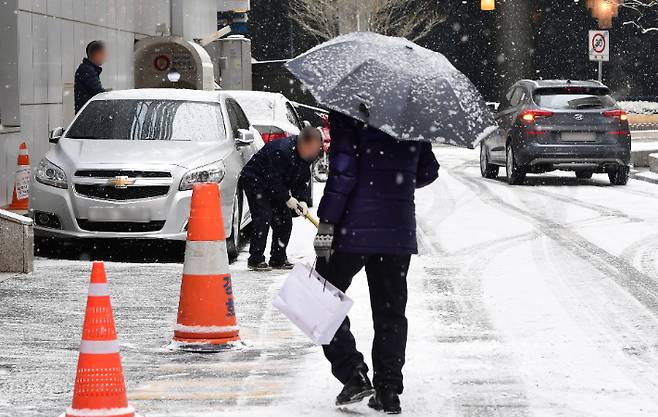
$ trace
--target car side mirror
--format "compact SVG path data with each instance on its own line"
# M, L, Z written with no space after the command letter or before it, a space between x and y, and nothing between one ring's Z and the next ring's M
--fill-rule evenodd
M302 125L303 123L304 128L310 127L313 125L307 120L303 120Z
M255 138L253 133L249 130L245 129L238 129L238 136L235 140L236 143L238 147L246 146L250 145L254 142Z
M49 136L49 142L52 143L58 143L61 138L64 134L64 128L62 127L58 127L50 131Z

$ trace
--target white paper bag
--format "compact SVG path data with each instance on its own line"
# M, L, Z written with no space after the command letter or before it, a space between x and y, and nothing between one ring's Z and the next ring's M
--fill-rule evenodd
M289 274L273 304L280 311L290 320L317 345L325 345L330 343L338 329L346 317L353 304L352 300L319 275L313 268L307 265L298 263Z

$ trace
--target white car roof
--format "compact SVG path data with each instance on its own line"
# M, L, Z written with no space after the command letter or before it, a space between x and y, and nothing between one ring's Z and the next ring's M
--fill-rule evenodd
M223 92L231 96L238 97L242 96L259 97L265 98L273 100L287 100L283 94L279 93L258 91L242 90L223 90Z
M127 100L136 99L159 100L199 101L202 102L219 102L220 99L228 95L221 91L211 91L183 89L161 88L155 89L135 89L111 91L96 95L92 100Z

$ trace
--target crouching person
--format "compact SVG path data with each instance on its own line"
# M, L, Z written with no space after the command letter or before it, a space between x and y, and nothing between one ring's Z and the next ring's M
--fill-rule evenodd
M307 127L299 135L269 142L244 166L238 184L245 192L252 217L250 243L250 255L247 268L258 271L268 271L272 269L291 269L293 265L288 261L286 251L292 229L292 214L304 216L309 212L307 202L310 198L311 165L321 152L322 138L317 128ZM265 262L264 253L270 226L273 232L269 264Z
M330 173L318 211L321 223L314 244L318 256L316 268L319 273L339 289L346 291L357 273L365 267L370 293L370 299L375 332L372 350L373 380L374 388L368 376L368 367L362 353L357 349L355 339L351 332L349 319L345 319L331 343L323 347L325 355L331 364L332 373L345 386L335 401L337 406L357 402L373 394L368 404L371 408L393 414L401 413L399 397L403 390L403 369L407 336L407 320L405 313L407 298L407 276L411 255L417 253L416 226L414 196L416 189L429 185L438 178L439 165L429 143L397 140L383 132L342 114L334 112L330 114L332 144L330 151Z

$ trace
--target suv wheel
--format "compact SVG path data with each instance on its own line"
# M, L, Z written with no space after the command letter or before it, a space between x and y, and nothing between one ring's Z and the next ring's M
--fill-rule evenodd
M231 262L235 261L238 257L240 241L241 208L241 204L238 195L234 196L233 209L231 224L231 234L226 240L228 256Z
M499 166L493 165L489 163L489 159L487 150L483 141L480 146L480 169L482 177L490 179L496 179L499 173Z
M576 171L576 173L575 174L578 179L591 179L593 175L593 172L591 171Z
M628 166L620 166L615 170L608 173L609 179L612 185L625 185L628 183L630 170Z
M512 145L508 143L506 150L506 160L507 182L511 185L518 185L523 183L526 177L526 173L522 168L518 166L515 159Z

